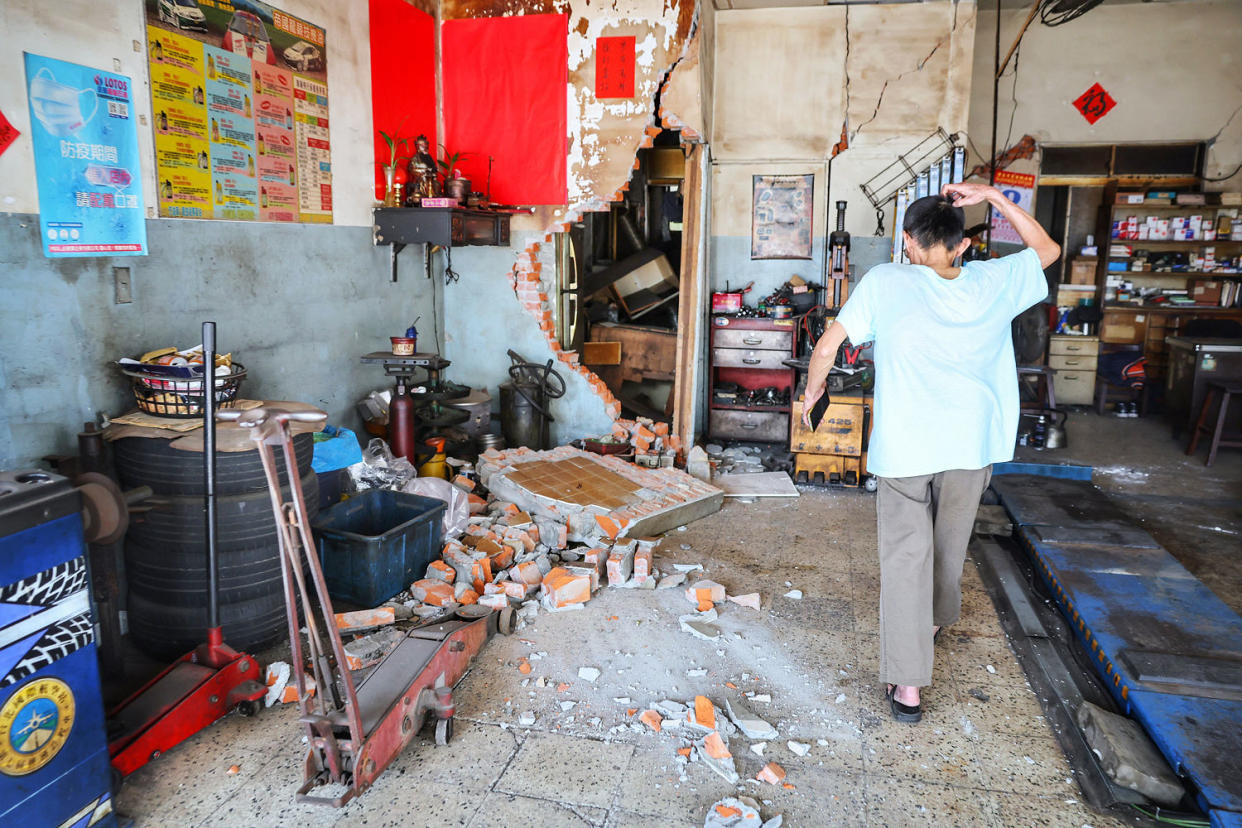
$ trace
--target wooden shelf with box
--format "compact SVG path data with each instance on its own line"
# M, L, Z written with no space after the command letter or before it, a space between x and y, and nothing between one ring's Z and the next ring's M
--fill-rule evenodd
M1242 255L1242 239L1221 236L1225 233L1234 234L1241 218L1235 193L1180 193L1158 202L1139 194L1119 191L1118 181L1106 183L1096 226L1096 239L1102 253L1110 252L1114 243L1151 251L1199 253L1210 247L1231 258ZM1188 322L1199 317L1242 319L1242 307L1219 307L1223 294L1214 302L1206 301L1216 293L1214 287L1206 287L1199 295L1205 299L1204 304L1130 304L1105 301L1109 275L1122 276L1131 281L1194 291L1203 278L1217 284L1242 279L1242 274L1200 269L1182 271L1140 270L1109 271L1110 262L1134 262L1135 256L1114 257L1102 255L1094 259L1095 267L1095 302L1104 309L1098 339L1105 345L1140 345L1147 360L1147 374L1152 381L1164 378L1167 363L1165 338L1176 334ZM1199 227L1204 236L1205 220L1209 217L1213 238L1182 239L1112 238L1113 223L1134 216L1165 216L1180 214L1200 217ZM1154 187L1168 186L1156 180ZM1173 203L1180 197L1184 203ZM1228 219L1228 228L1221 219Z

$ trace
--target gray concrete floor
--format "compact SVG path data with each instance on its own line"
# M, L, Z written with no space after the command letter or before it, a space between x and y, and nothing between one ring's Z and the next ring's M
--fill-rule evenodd
M876 675L878 574L872 496L856 491L806 491L800 499L728 504L721 513L668 535L657 553L657 566L698 562L733 594L761 592L761 612L727 604L721 608L722 640L700 641L679 630L676 618L690 607L680 591L603 590L581 611L547 615L514 636L490 641L456 691L459 729L447 748L416 740L365 795L338 811L294 804L304 750L293 707L272 708L253 720L229 716L129 778L117 804L140 825L694 826L717 799L740 791L761 800L765 817L784 813L786 825L1029 825L1078 827L1121 824L1084 807L1077 784L1006 641L972 563L965 568L963 619L940 641L933 685L924 694L925 720L917 726L898 724L887 714ZM1158 423L1082 415L1071 417L1069 448L1036 456L1051 462L1093 462L1102 468L1096 478L1206 581L1235 607L1239 605L1238 566L1226 552L1238 548L1237 486L1242 477L1242 452L1223 452L1212 470L1183 457ZM735 789L701 765L677 766L675 736L609 731L632 720L626 712L666 697L686 701L701 693L723 706L730 682L741 692L771 693L772 703L751 705L781 731L760 760L739 734L730 744L743 780ZM792 790L749 782L767 759L783 765ZM809 755L799 758L785 746L788 738L811 744ZM604 671L593 685L577 677L582 665ZM518 728L519 713L534 712L535 726ZM805 593L801 601L783 597L791 585ZM532 659L529 677L517 670L521 658Z

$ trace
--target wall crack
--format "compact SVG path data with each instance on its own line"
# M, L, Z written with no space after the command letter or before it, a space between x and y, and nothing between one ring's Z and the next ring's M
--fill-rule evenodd
M927 55L922 58L913 69L907 70L901 73L894 78L887 79L882 86L872 115L855 130L851 137L851 142L862 130L866 126L877 118L887 89L890 83L897 83L907 76L923 70L925 66L941 47L951 38L952 32L935 44ZM847 40L847 61L848 59L848 38ZM846 74L848 84L848 68Z

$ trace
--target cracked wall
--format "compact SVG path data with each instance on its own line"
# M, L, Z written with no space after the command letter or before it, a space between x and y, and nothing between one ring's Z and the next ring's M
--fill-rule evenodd
M1238 32L1242 30L1242 4L1234 0L1100 6L1068 25L1052 28L1036 23L1029 28L1018 55L1016 82L1012 65L1001 80L998 111L1000 148L1028 133L1042 142L1085 143L1211 140L1204 172L1209 178L1229 175L1242 161L1242 60L1238 47ZM996 17L995 11L980 12L970 119L978 153L990 152L992 48ZM1118 106L1091 126L1070 104L1096 81L1108 89ZM1023 19L1023 10L1005 10L1001 17L1002 52L1011 43ZM1225 182L1208 183L1208 189L1242 189L1241 172Z
M885 236L876 239L877 216L859 186L939 127L949 132L966 132L976 11L974 3L945 1L914 4L860 5L718 12L714 120L712 131L712 288L755 282L755 297L765 296L795 274L822 282L824 237L835 224L835 201L847 201L846 228L855 236L852 260L860 274L885 256L892 219L885 217ZM750 254L752 176L758 174L809 174L815 174L813 259L806 261L751 261Z
M700 93L694 88L702 74L694 31L696 4L691 0L625 0L593 5L587 0L492 0L449 0L441 5L442 19L562 12L569 16L568 48L567 135L568 204L539 207L533 215L514 215L511 228L512 244L508 249L459 248L454 254L454 267L462 276L462 282L445 288L445 356L453 361L452 379L497 393L497 386L507 378L507 348L513 348L534 362L554 359L569 388L565 397L554 403L553 437L557 442L609 432L611 421L619 416L621 405L597 376L579 363L577 353L564 351L556 338L552 320L556 272L551 235L587 212L604 210L626 190L639 148L649 147L662 126L681 130L692 140L706 133ZM635 96L625 100L597 100L594 95L596 37L634 35L636 43ZM671 81L678 87L672 103L655 112L656 93Z

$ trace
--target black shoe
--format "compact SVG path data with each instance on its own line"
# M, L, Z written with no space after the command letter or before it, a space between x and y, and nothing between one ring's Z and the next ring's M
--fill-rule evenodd
M917 723L921 721L922 716L921 709L921 705L909 706L898 701L895 697L896 686L894 685L889 687L885 694L890 704L890 709L895 720L905 723Z
M933 636L933 645L939 642L938 641L945 629L945 626L941 625L943 626L938 627Z

